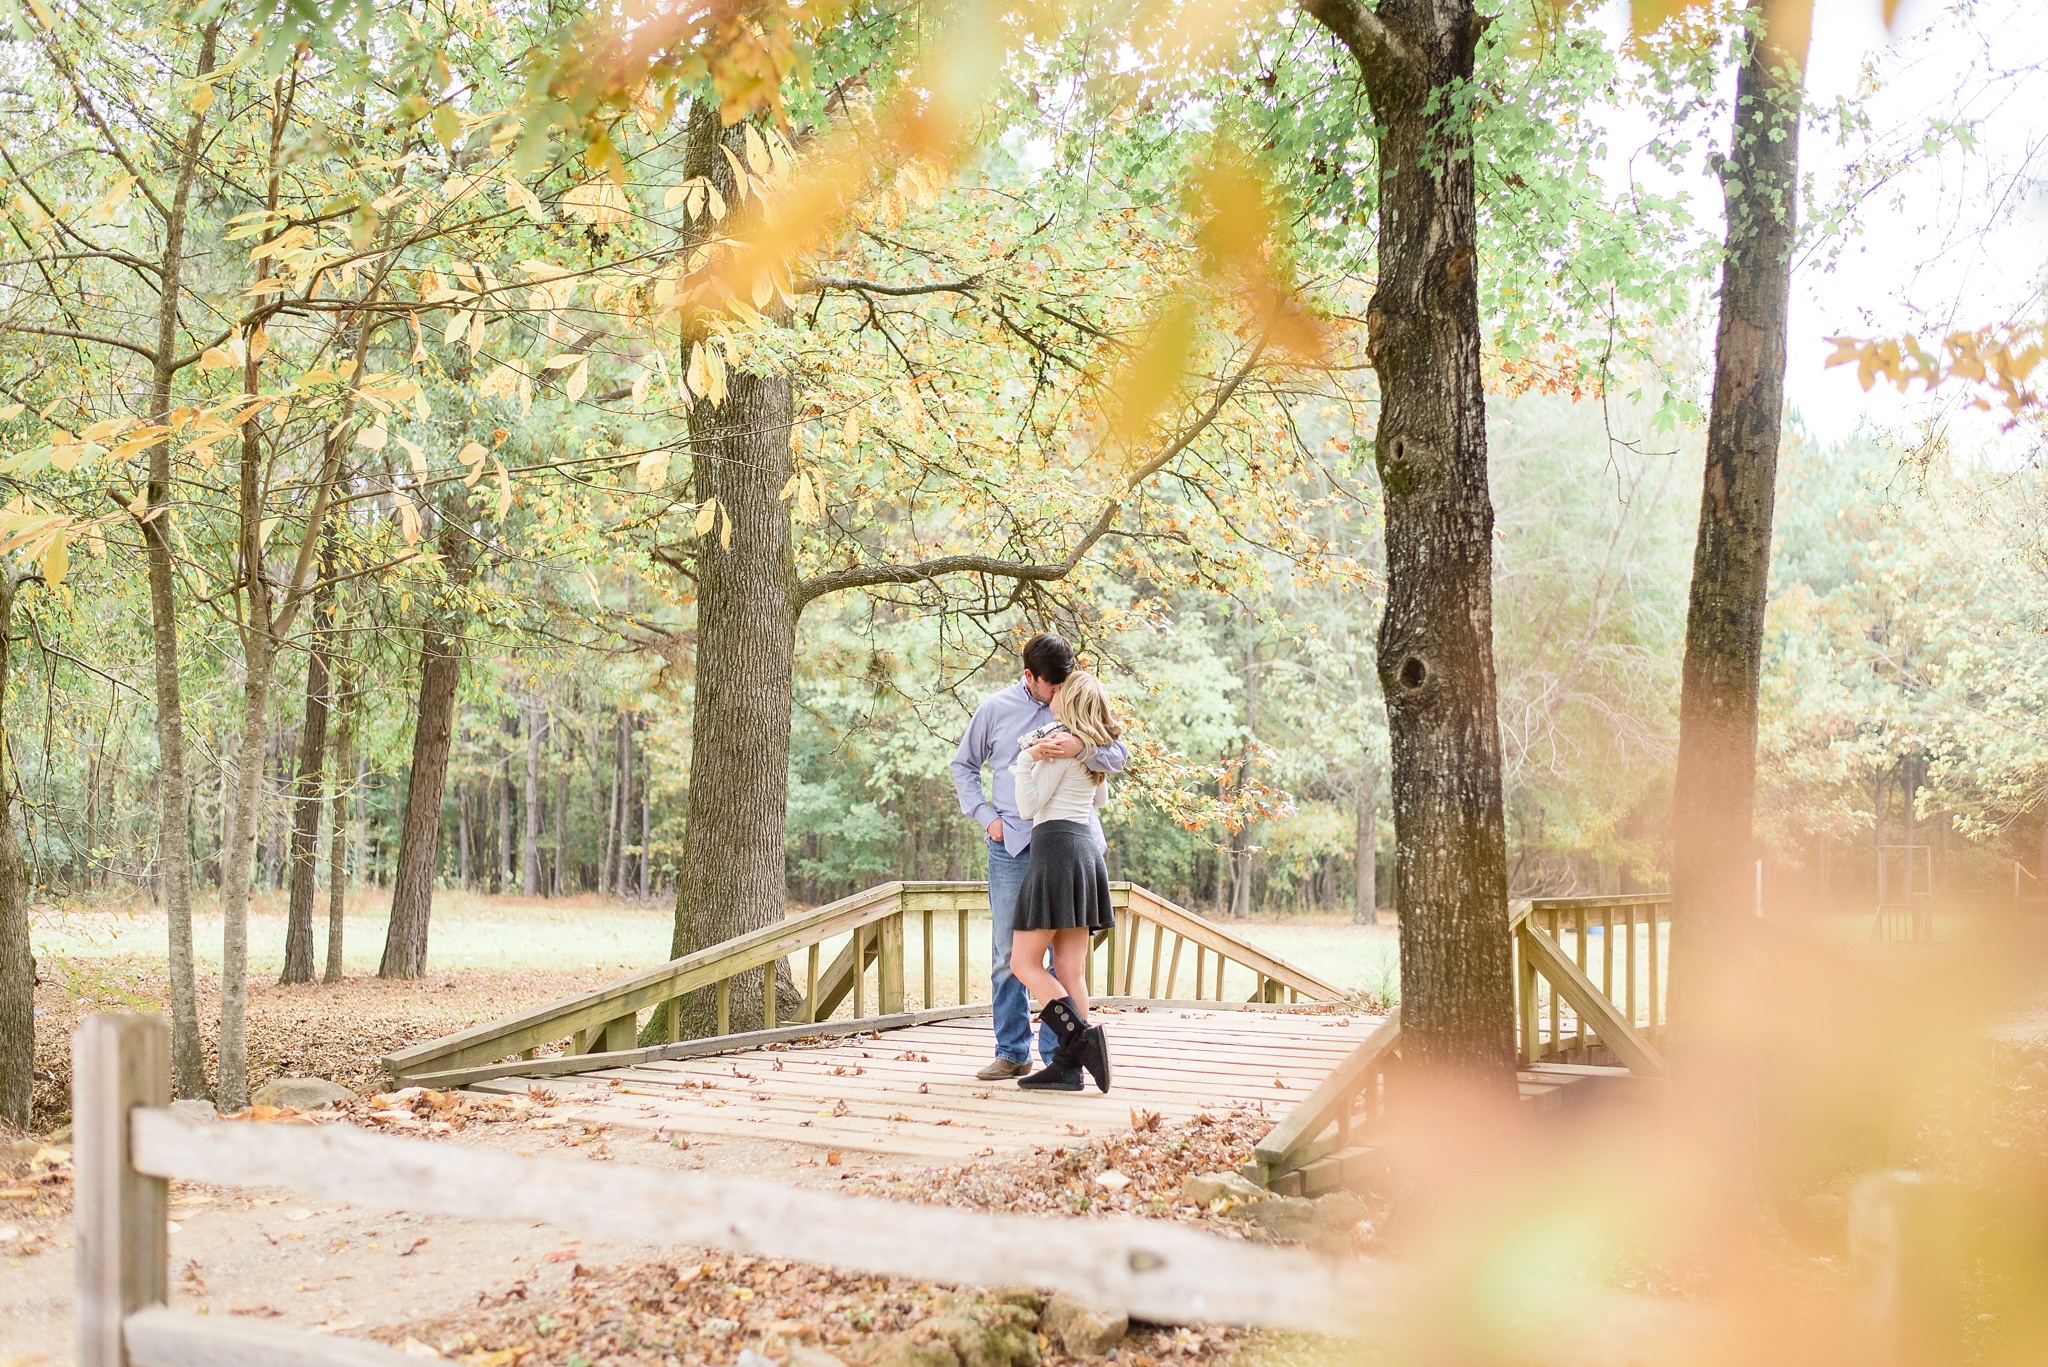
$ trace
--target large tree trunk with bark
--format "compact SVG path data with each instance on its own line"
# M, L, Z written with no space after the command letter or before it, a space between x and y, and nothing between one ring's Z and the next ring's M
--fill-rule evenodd
M148 511L142 527L150 599L158 753L157 785L159 874L166 913L172 1025L172 1088L178 1098L200 1098L208 1094L203 1045L199 1029L191 912L190 789L185 766L182 701L175 598L175 572L169 538L174 494L170 442L164 439L148 449ZM164 427L169 421L175 359L178 349L184 239L189 199L203 144L204 114L194 114L182 149L179 172L163 227L163 247L159 262L159 303L150 402L150 422ZM205 29L195 75L205 76L214 69L219 20L215 19Z
M1799 109L1810 19L1810 0L1760 0L1745 7L1731 153L1723 166L1727 221L1715 369L1681 686L1680 734L1673 804L1673 944L1672 1019L1682 1033L1739 956L1752 910L1751 866L1757 707L1783 401L1792 254L1795 244Z
M447 765L461 661L461 639L436 627L423 631L416 727L386 941L379 970L381 978L410 979L424 976Z
M792 471L792 382L788 376L732 373L723 405L699 401L689 415L696 500L717 499L724 517L696 543L697 639L690 778L679 866L672 955L679 956L782 920L786 906L785 841L797 591L791 521L781 492ZM691 111L685 173L710 177L731 205L741 204L720 141L740 150L739 126L724 131L715 108L698 101ZM762 977L755 972L741 976L731 997L732 1029L757 1028L762 1018ZM688 1038L716 1029L709 990L681 1002L680 1032ZM801 1001L786 973L778 973L778 1001L785 1020ZM615 874L624 887L623 856Z
M1492 509L1489 495L1476 284L1476 223L1470 106L1458 90L1472 79L1474 52L1484 24L1470 0L1383 0L1372 10L1357 0L1315 0L1310 11L1352 49L1378 126L1379 279L1368 309L1368 353L1382 397L1374 452L1385 502L1388 578L1377 663L1389 718L1392 799L1396 833L1404 1062L1470 1078L1509 1094L1514 1086L1514 1019L1491 606Z
M35 1045L34 990L36 972L30 936L27 868L15 830L12 811L13 784L3 716L9 680L9 649L13 609L18 582L13 573L0 566L0 1119L22 1130L29 1125L32 1099Z
M415 979L425 974L433 888L438 865L438 844L457 689L461 670L462 641L452 608L445 609L423 629L418 702L413 751L385 945L379 970L380 979ZM467 581L467 543L455 521L466 502L444 510L438 548L453 581Z
M697 499L717 498L731 520L729 543L715 530L701 539L697 555L697 641L690 780L679 869L672 955L679 956L782 920L785 908L785 832L794 653L794 564L787 506L779 496L793 463L788 439L792 396L788 378L734 374L724 406L699 405L693 416ZM762 1015L759 973L746 975L731 1000L733 1029L757 1028ZM715 1027L708 993L685 1002L681 1028L686 1037L708 1033ZM785 983L784 1020L798 1004L793 984Z
M299 739L293 795L293 827L290 839L290 885L282 984L313 982L315 967L313 921L320 814L324 804L323 773L327 749L330 667L327 621L331 592L323 590L315 608L316 630L307 665L304 716ZM323 579L333 574L332 538L330 534L323 558Z

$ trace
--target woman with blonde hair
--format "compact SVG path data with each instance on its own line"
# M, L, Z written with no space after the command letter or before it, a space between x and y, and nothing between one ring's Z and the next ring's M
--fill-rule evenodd
M1080 1091L1085 1070L1105 1093L1111 1081L1106 1037L1101 1027L1089 1024L1085 969L1091 935L1114 924L1097 809L1107 804L1107 775L1090 770L1079 758L1036 757L1037 744L1062 731L1074 735L1088 751L1117 741L1122 731L1102 683L1091 673L1076 670L1057 686L1051 704L1055 722L1021 739L1013 772L1020 815L1033 822L1032 858L1018 897L1010 970L1041 1003L1040 1018L1059 1042L1045 1068L1019 1080L1020 1089ZM1052 972L1043 967L1048 947L1052 954Z

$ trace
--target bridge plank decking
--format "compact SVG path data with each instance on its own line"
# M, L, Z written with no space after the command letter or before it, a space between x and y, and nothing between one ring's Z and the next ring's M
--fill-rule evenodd
M559 1112L572 1120L678 1134L768 1139L878 1156L961 1161L1087 1142L1123 1130L1135 1109L1157 1112L1169 1122L1246 1107L1276 1118L1300 1100L1379 1023L1380 1017L1155 1007L1097 1012L1111 1037L1115 1071L1111 1093L1022 1093L1010 1082L980 1082L972 1074L994 1055L990 1018L977 1015L872 1034L778 1045L688 1060L663 1060L554 1078L504 1077L477 1084L477 1090L518 1093L535 1084L583 1100Z

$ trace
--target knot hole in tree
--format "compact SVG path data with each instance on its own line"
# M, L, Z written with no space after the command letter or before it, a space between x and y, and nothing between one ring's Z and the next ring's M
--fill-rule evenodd
M1425 663L1419 656L1411 655L1403 659L1397 670L1397 681L1404 692L1412 694L1420 691L1428 680L1428 668Z

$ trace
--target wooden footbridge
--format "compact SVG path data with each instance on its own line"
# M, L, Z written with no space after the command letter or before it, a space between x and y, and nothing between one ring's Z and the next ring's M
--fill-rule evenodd
M584 994L395 1054L385 1061L400 1081L448 1087L576 1086L591 1117L682 1131L752 1134L832 1149L954 1160L1028 1144L1077 1143L1155 1110L1164 1118L1235 1105L1276 1117L1249 1168L1276 1189L1307 1194L1372 1176L1374 1127L1401 1050L1398 1019L1351 1012L1335 987L1137 886L1116 885L1117 923L1090 952L1120 1066L1112 1093L1029 1097L970 1076L989 1051L987 1009L972 1002L967 923L987 906L981 885L891 883ZM242 1187L272 1185L359 1205L472 1218L534 1220L568 1229L802 1259L848 1270L973 1285L1038 1287L1084 1297L1160 1324L1229 1323L1326 1332L1384 1331L1410 1302L1382 1265L1221 1238L1166 1222L1043 1219L808 1190L777 1182L519 1155L328 1126L202 1123L170 1111L170 1032L160 1016L91 1016L74 1035L80 1367L179 1367L230 1361L305 1367L399 1367L413 1359L381 1345L169 1309L169 1180ZM1526 1098L1549 1104L1592 1081L1657 1078L1668 916L1665 898L1538 902L1515 917L1517 1005ZM781 1025L773 986L759 1003L762 1029L728 1031L735 984L760 984L764 966L802 964L802 1019ZM716 1001L717 1036L679 1041L673 1003L708 988ZM953 922L954 1003L939 1006L938 925ZM920 929L922 993L913 1002L907 979L911 927Z
M970 924L988 914L985 883L894 883L881 885L591 991L409 1048L384 1059L399 1084L518 1092L539 1084L573 1092L577 1118L676 1133L767 1139L883 1157L961 1162L1083 1142L1118 1130L1146 1111L1171 1121L1238 1108L1271 1117L1250 1174L1280 1190L1307 1194L1370 1180L1376 1163L1371 1134L1401 1049L1398 1018L1369 1013L1332 983L1135 884L1113 884L1116 926L1096 936L1087 964L1096 1012L1109 1029L1118 1068L1113 1092L1030 1096L973 1075L993 1055L989 1008L973 998L988 976ZM1667 896L1538 900L1515 915L1517 1013L1524 1099L1556 1105L1572 1090L1658 1078L1669 938ZM716 1033L680 1040L678 1002L709 991ZM786 1023L764 967L802 987L802 1008ZM761 1028L732 1031L735 999Z

